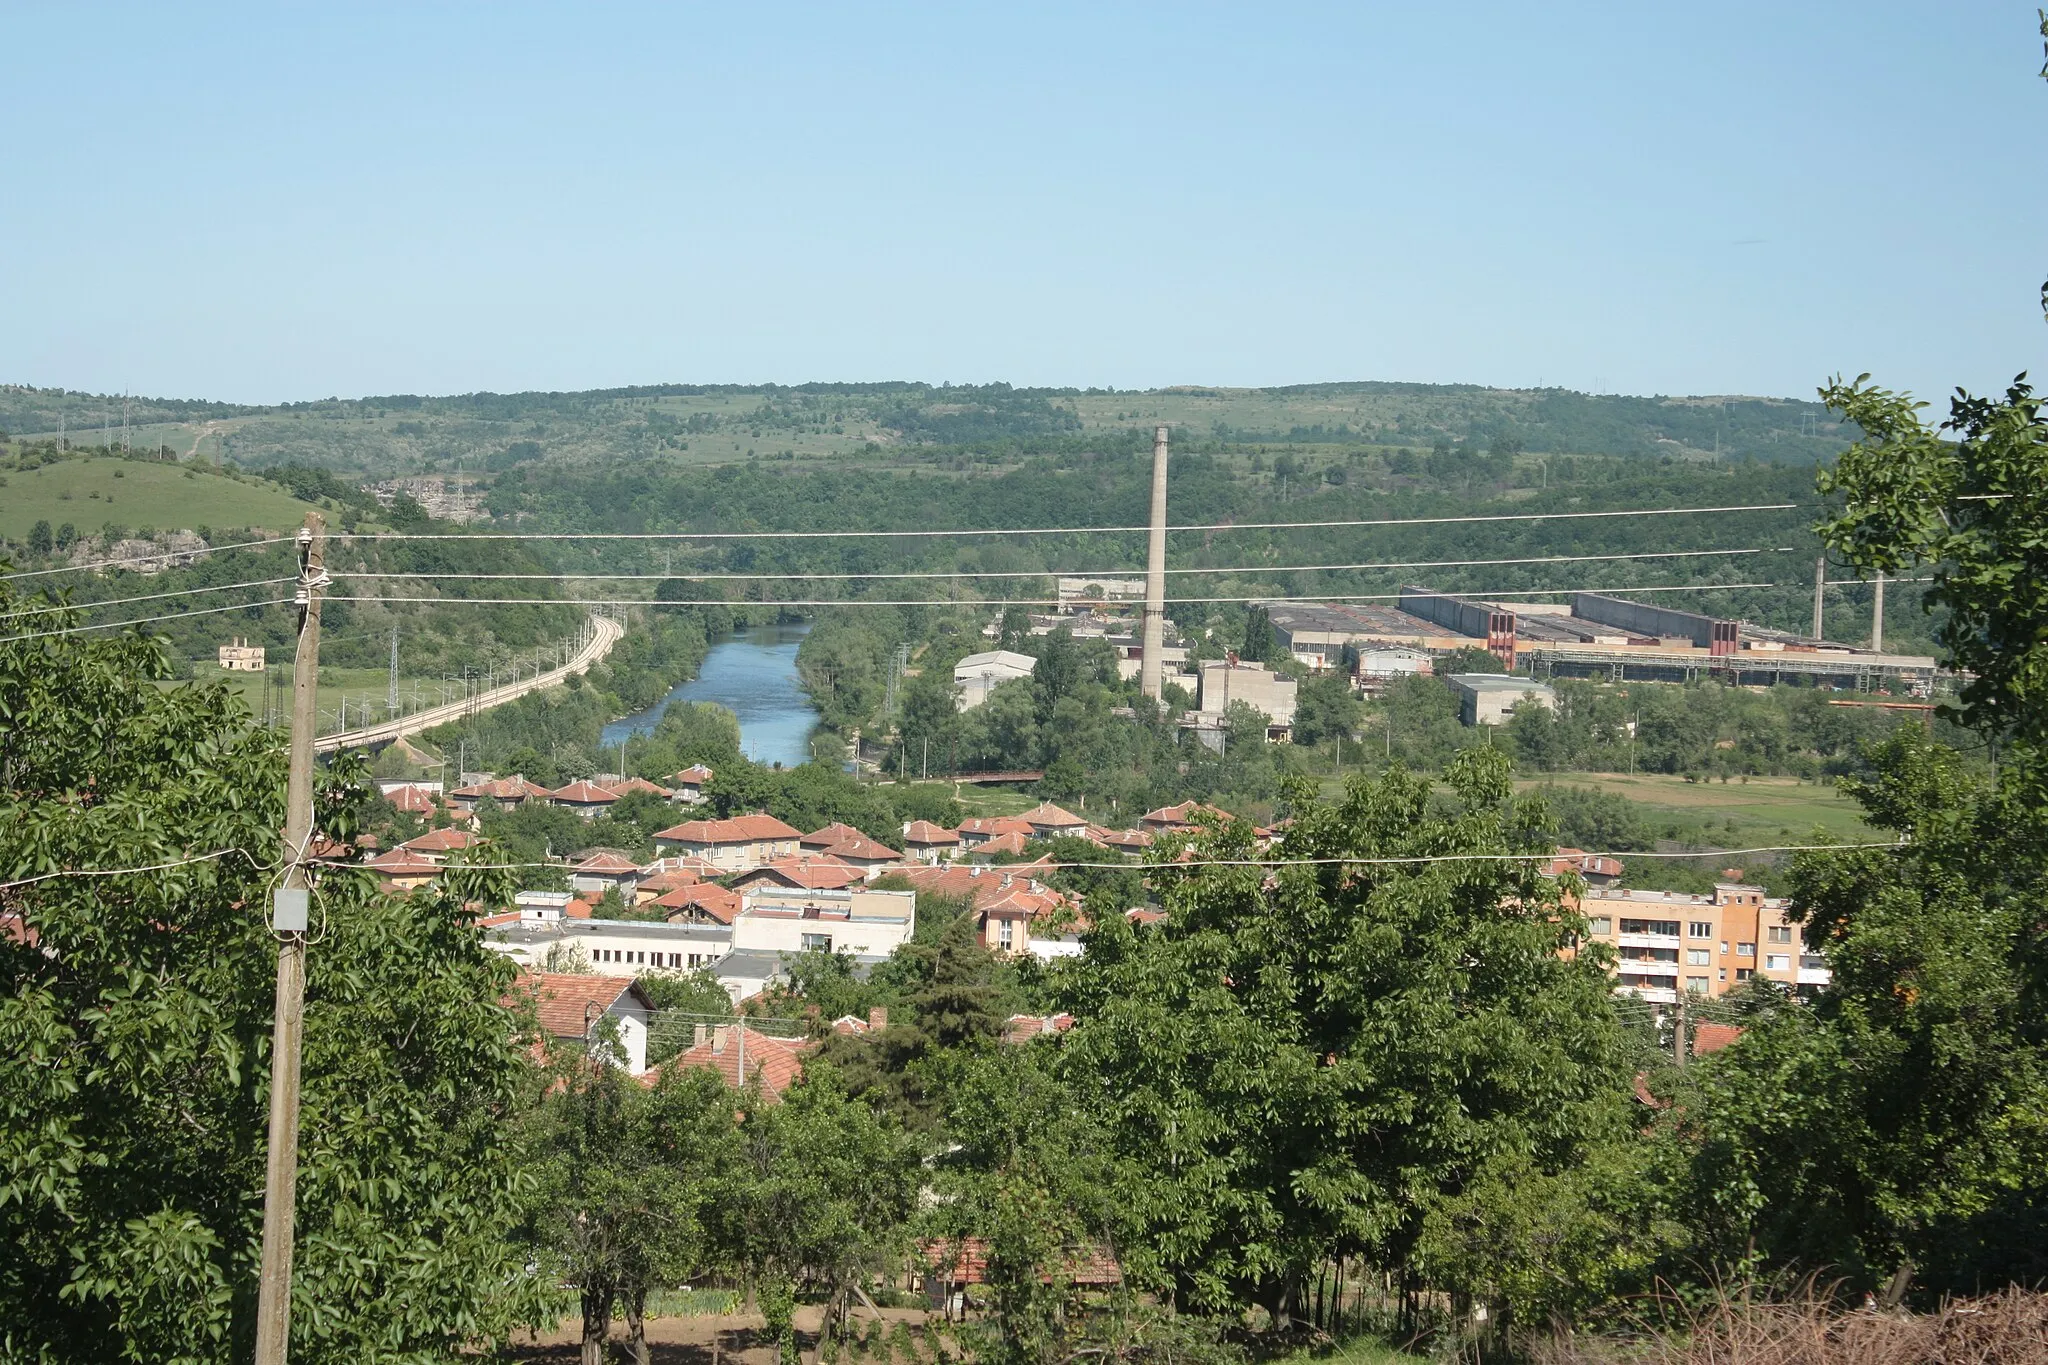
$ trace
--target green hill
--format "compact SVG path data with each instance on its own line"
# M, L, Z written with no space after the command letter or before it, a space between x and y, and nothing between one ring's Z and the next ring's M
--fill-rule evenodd
M54 529L69 521L81 535L97 535L109 522L132 534L139 528L165 530L207 527L264 527L280 531L301 521L309 506L269 484L239 482L215 473L174 464L99 457L63 460L34 470L9 470L0 493L0 538L23 540L37 520L48 520Z

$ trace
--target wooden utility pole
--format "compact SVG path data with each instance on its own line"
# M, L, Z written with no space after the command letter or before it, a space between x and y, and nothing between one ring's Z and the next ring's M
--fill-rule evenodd
M298 535L302 569L297 599L300 618L295 664L290 760L284 834L285 877L275 900L273 926L279 942L274 1019L266 1179L255 1353L255 1365L286 1365L289 1340L306 946L309 882L304 861L311 843L321 599L329 580L324 571L324 518L312 511Z

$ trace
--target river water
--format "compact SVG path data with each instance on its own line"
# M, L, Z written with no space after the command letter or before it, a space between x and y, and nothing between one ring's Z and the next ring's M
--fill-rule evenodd
M628 736L652 732L667 705L678 700L715 702L733 711L739 719L742 752L758 763L796 766L808 760L808 740L819 717L801 688L796 668L796 652L808 623L755 625L712 646L697 678L679 685L653 707L608 724L601 735L606 746L616 745Z

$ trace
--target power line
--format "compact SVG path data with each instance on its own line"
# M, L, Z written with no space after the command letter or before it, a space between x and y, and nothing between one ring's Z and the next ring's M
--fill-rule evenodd
M1771 853L1909 848L1910 840L1876 842L1785 845L1690 851L1558 853L1470 853L1381 857L1347 856L1192 859L1167 862L1038 861L994 866L1011 871L1091 870L1166 871L1203 867L1396 866L1472 862L1554 862L1560 858L1661 859L1729 857ZM63 877L96 877L144 874L240 854L261 871L264 866L243 848L228 848L156 864L110 869L63 869L0 884L0 890L9 890ZM513 870L563 868L569 864L557 862L443 864L443 870L472 869ZM304 864L338 870L378 871L372 865L309 857Z
M692 572L652 574L375 572L336 572L333 578L354 580L405 578L459 581L693 581L837 581L934 579L1112 578L1143 573L1132 569L1080 571L1046 570L984 571L931 570L925 571L849 572L830 571ZM1792 552L1793 547L1772 547L1458 560L1167 568L1167 575L1248 574L1323 571L1360 571L1741 556Z
M946 607L979 608L1059 604L1062 599L1045 597L1015 597L972 599L732 599L668 602L644 598L449 597L347 595L330 597L326 600L361 604L536 605L655 607L764 606L789 607ZM1609 585L1579 588L1553 588L1494 591L1460 591L1457 596L1484 600L1536 596L1555 596L1584 591L1643 593L1660 592L1688 592L1779 588L1779 584L1762 582L1632 586ZM1269 593L1241 596L1168 597L1168 604L1295 603L1400 601L1399 593L1361 594L1329 593L1295 596Z
M914 538L1057 535L1149 532L1149 525L1016 528L944 529L625 532L431 533L374 532L344 533L336 538L355 541L536 540L605 540L628 541ZM1782 503L1707 507L1646 509L1280 522L1227 522L1168 526L1168 532L1219 532L1356 528L1716 514L1762 511L1798 510L1800 504Z
M0 644L66 636L92 630L119 629L131 626L183 619L217 613L260 608L291 603L292 598L279 598L141 618L81 625L51 630L0 637Z
M297 581L294 576L238 583L189 588L115 599L105 599L79 603L66 602L43 606L0 609L0 619L68 611L95 610L106 607L225 591L268 586Z
M0 574L0 581L37 577L52 574L78 572L140 564L162 564L168 566L170 561L180 558L196 558L202 555L292 543L289 538L272 538L189 550L168 550L162 553L105 560L30 571L18 571Z

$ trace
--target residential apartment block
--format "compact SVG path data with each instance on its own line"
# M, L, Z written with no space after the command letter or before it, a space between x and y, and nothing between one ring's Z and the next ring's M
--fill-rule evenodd
M659 831L652 837L660 855L700 858L722 872L745 871L796 853L801 839L800 832L776 818L762 813L723 819L693 820Z
M1588 921L1587 940L1612 944L1618 953L1618 986L1654 1003L1675 1003L1679 989L1695 995L1718 997L1758 976L1805 994L1825 986L1831 978L1823 957L1806 949L1799 926L1785 918L1789 900L1767 897L1759 887L1721 882L1710 895L1604 887L1589 888L1579 908Z

